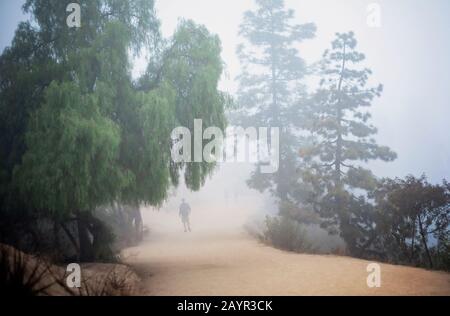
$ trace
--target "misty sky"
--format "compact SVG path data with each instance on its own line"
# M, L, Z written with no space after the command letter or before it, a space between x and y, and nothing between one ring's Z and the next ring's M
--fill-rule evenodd
M374 124L379 128L378 140L380 144L387 145L398 153L399 157L394 163L371 163L378 176L402 177L408 174L420 175L425 172L434 183L445 177L450 180L450 130L448 122L450 118L450 45L449 41L450 29L450 1L444 0L285 0L287 7L294 9L299 23L314 22L318 29L316 38L308 41L299 46L300 54L310 63L318 60L331 41L335 32L354 31L359 42L359 50L367 55L366 65L374 71L373 79L384 85L385 90L381 98L377 99L373 107ZM219 35L223 46L223 58L227 66L226 73L221 83L221 89L233 93L236 89L234 78L239 74L240 66L234 50L240 41L238 34L238 26L242 19L243 12L254 6L253 0L163 0L157 2L158 15L162 22L163 35L170 36L175 28L180 17L193 19L198 23L204 24L210 31ZM12 0L0 0L0 50L10 44L17 23L25 18L19 9L24 1ZM382 28L367 27L367 4L376 2L382 6ZM136 62L137 73L146 65L141 61Z

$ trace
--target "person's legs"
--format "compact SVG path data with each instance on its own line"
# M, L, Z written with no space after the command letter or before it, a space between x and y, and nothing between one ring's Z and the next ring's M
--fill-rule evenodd
M190 221L188 217L186 221L189 232L191 232Z

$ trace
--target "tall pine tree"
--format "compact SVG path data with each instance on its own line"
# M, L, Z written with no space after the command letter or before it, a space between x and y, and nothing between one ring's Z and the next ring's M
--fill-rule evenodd
M295 171L298 158L296 153L300 142L295 132L301 124L301 117L296 106L299 97L302 93L301 79L305 76L307 69L304 61L298 54L297 45L306 39L314 38L316 26L312 24L294 24L294 11L285 8L283 0L256 0L257 10L245 12L244 20L240 27L240 34L245 40L237 49L243 69L242 73L238 78L240 84L238 94L239 109L232 117L232 121L245 126L268 127L275 127L280 128L280 164L278 172L271 174L263 174L258 166L248 182L250 187L263 191L268 190L281 201L287 199L292 184L295 180Z
M324 225L330 229L339 231L351 250L357 248L364 231L364 226L372 223L367 217L371 207L366 202L364 191L372 189L376 186L376 177L363 165L372 160L379 159L385 161L393 161L397 155L387 147L378 145L373 137L378 131L370 122L371 115L367 108L371 106L373 99L381 94L383 86L369 87L368 80L372 73L370 69L360 66L366 57L356 50L357 42L352 32L336 35L336 39L332 42L332 48L324 53L320 68L321 83L319 87L304 110L308 129L312 136L310 145L302 148L300 154L308 164L303 170L303 179L312 189L309 201L324 220Z

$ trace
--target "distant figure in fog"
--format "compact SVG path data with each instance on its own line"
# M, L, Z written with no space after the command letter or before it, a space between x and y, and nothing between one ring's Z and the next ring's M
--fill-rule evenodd
M185 233L186 232L191 232L190 222L189 217L190 217L191 209L188 203L185 202L185 199L182 199L182 202L179 209L179 215L184 226Z

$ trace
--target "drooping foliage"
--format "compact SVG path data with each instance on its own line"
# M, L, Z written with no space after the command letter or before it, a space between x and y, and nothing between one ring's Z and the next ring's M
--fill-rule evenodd
M81 1L81 28L69 28L66 23L66 7L72 1L53 1L28 0L23 7L34 19L20 24L12 44L0 57L0 120L1 124L0 149L2 156L0 164L0 200L2 213L16 215L23 211L33 217L44 214L60 221L77 219L80 248L92 248L85 234L95 235L92 213L97 207L117 202L129 204L137 207L141 204L159 205L164 200L171 185L177 184L180 172L185 170L186 183L192 188L197 190L214 167L208 164L174 165L171 160L171 130L181 124L189 128L193 125L193 118L203 119L204 126L225 126L224 109L226 97L217 87L222 71L221 50L220 41L203 27L189 21L182 21L171 40L166 41L161 38L153 1L143 0L128 1L112 0ZM143 48L150 54L151 60L146 74L137 81L132 78L132 56L140 53ZM94 259L92 251L86 251L86 259Z
M226 126L226 121L224 109L229 104L229 97L224 93L218 91L218 85L223 69L223 62L220 57L221 49L220 39L216 36L211 36L206 28L196 25L191 21L182 21L175 34L163 54L161 66L157 71L160 77L174 88L176 95L174 106L174 114L176 126L187 127L190 131L194 131L194 119L202 119L203 129L214 126L224 130ZM204 184L205 178L214 170L215 164L204 162L186 162L173 165L172 172L175 179L181 170L185 171L184 179L187 187L193 190L197 190ZM148 76L140 83L148 86L154 84L155 79ZM155 65L149 66L149 73ZM193 152L190 160L194 161Z

